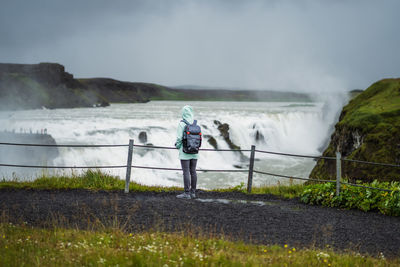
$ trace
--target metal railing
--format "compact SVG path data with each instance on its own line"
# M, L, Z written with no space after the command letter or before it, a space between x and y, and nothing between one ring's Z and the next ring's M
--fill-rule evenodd
M400 167L400 165L384 163L380 163L364 161L342 158L340 152L336 152L336 157L317 156L283 153L270 151L256 150L256 146L252 145L250 150L242 149L199 149L202 151L240 152L250 152L249 169L234 170L224 169L198 169L195 171L206 172L248 172L247 188L247 192L251 194L254 173L297 180L336 183L336 194L340 195L340 188L341 184L390 192L393 190L377 188L351 183L343 182L341 176L341 165L342 161L346 161L364 164L370 164L388 167ZM291 176L271 173L263 171L254 170L255 152L260 153L296 157L317 159L334 160L336 161L336 180L325 180ZM26 144L18 143L0 142L0 145L38 147L61 147L84 148L118 147L128 147L127 165L95 166L50 166L32 165L12 164L0 163L0 166L7 167L33 168L54 169L100 169L105 168L109 169L114 168L126 168L125 193L129 193L129 186L131 178L131 168L144 169L161 170L182 171L178 168L174 168L147 166L132 165L133 147L148 149L169 149L176 150L175 147L144 145L134 145L134 140L130 139L128 144L104 145L74 145L40 144Z

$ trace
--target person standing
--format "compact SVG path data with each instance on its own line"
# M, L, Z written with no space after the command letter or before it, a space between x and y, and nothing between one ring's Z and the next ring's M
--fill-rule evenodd
M184 191L182 194L177 195L177 198L186 199L191 199L196 198L196 193L197 177L196 168L198 157L199 157L198 150L201 144L201 130L199 126L197 126L197 121L194 120L194 113L192 107L187 105L181 109L182 116L182 120L179 122L177 130L177 136L175 146L179 151L179 156L183 173ZM191 127L191 129L199 129L194 131L194 136L189 131L185 132L188 128L186 127ZM188 148L183 146L189 146L191 145L192 150L188 151ZM189 137L187 136L192 135Z

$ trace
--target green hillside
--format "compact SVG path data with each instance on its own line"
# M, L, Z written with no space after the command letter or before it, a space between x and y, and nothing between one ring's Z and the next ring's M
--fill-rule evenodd
M325 156L334 156L337 149L341 152L343 157L366 161L395 164L400 165L400 79L385 79L375 83L348 103L343 109L328 147L323 154ZM352 180L359 180L370 181L376 179L383 181L400 180L400 168L392 167L387 167L365 164L357 164L348 162L344 162L342 169L342 175ZM309 177L318 178L326 178L335 177L335 161L319 160L317 164L311 173Z

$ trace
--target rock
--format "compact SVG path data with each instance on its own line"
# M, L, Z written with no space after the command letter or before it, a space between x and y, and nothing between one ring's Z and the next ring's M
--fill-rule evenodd
M335 152L340 151L343 158L373 162L400 165L400 151L397 146L400 142L400 79L385 79L374 84L349 102L343 109L339 118L339 122L335 126L335 130L331 137L331 141L322 156L335 157ZM342 177L346 177L352 182L359 180L370 182L374 180L387 181L400 181L400 167L386 167L377 165L354 163L347 161L342 161ZM333 179L336 177L336 164L335 160L321 160L317 160L317 164L310 174L310 178Z
M125 82L107 78L91 78L89 79L79 79L79 81L87 87L91 91L96 95L100 95L106 102L119 103L145 103L149 101L151 96L158 93L158 89L155 85L143 83L139 83ZM159 87L163 88L162 86Z
M104 106L109 103L103 99L99 99L99 96L90 90L84 84L73 78L72 74L66 72L63 65L52 63L28 64L0 64L0 109L16 110L20 109L47 108L64 108L87 107L92 107L100 103Z
M218 126L218 130L219 130L221 135L224 139L225 141L228 145L230 149L235 150L240 150L241 148L233 143L230 138L229 131L229 125L226 123L222 123L216 120L214 120L214 124ZM248 157L244 155L242 151L238 151L234 153L240 153L240 161L247 161L248 159Z
M143 132L140 132L138 137L139 141L139 142L144 144L147 143L147 133L145 131L141 131Z
M262 133L261 134L259 130L257 130L255 135L255 139L257 142L264 143L265 141L265 139Z
M209 135L204 135L204 138L207 138L207 142L215 149L219 149L218 148L217 142L215 138Z
M255 135L254 133L255 140L256 142L265 143L265 139L262 133L257 129L256 130L257 126L256 124L253 124L253 127L251 128L255 129Z
M57 147L53 147L51 146L47 147L25 146L3 146L0 155L0 162L6 162L12 164L43 165L47 165L51 166L54 159L59 156L59 152ZM42 133L30 133L30 131L25 133L5 132L0 132L0 140L4 142L26 144L33 144L56 145L56 141L51 135L47 134L47 130L43 130Z
M110 103L107 102L103 100L103 101L96 103L95 107L105 107L110 106Z
M240 148L240 146L235 145L231 140L229 134L229 125L226 123L221 124L221 122L218 127L218 131L219 130L221 135L224 139L228 145L230 149L235 150L239 150Z
M221 125L221 122L217 120L214 120L214 124L218 126Z

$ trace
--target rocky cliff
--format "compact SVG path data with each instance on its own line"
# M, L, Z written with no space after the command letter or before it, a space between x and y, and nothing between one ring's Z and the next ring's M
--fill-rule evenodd
M8 64L0 63L0 109L7 110L44 108L64 108L106 106L111 102L122 102L126 103L145 102L149 101L148 95L155 94L160 90L159 86L151 84L122 82L110 79L75 79L72 74L65 72L64 66L54 63L26 64Z
M334 157L336 151L340 151L345 158L366 161L400 165L400 79L385 79L375 83L348 103L343 109L340 116L339 121L335 126L335 131L332 136L328 148L324 151L323 156L329 156ZM367 164L353 163L344 161L342 165L342 176L347 178L353 182L356 180L371 181L375 179L383 181L400 181L400 167L385 167ZM336 176L335 161L323 160L319 160L310 175L310 178L332 178Z
M99 98L94 94L84 85L74 78L72 74L66 73L63 65L51 63L42 63L38 64L0 64L0 109L28 109L45 107L52 108L89 107L95 105L99 102Z
M125 82L107 78L91 78L89 79L79 79L79 83L80 82L101 98L104 102L117 103L137 103L148 102L152 97L156 97L158 96L162 98L162 92L168 90L166 87L159 85L147 83L143 83Z
M0 64L0 110L20 109L49 108L64 108L106 106L110 103L130 103L147 102L151 100L225 101L311 101L310 97L306 94L287 92L244 90L198 89L171 88L156 84L148 83L127 82L106 78L75 79L72 74L65 72L64 66L54 63L26 64Z

